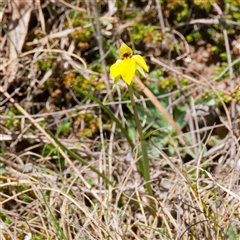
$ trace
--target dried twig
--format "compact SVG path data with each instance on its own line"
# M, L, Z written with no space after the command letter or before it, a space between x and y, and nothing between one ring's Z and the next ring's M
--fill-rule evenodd
M227 55L228 65L229 66L231 66L229 69L230 79L230 88L232 93L234 92L235 88L235 82L233 70L233 67L231 65L232 63L230 49L228 37L227 32L225 25L225 19L224 22L223 27L224 27L223 31L225 46ZM234 101L232 101L231 104L231 118L234 119L235 119L236 112L236 105ZM215 3L213 5L216 11L217 11L221 18L223 17L223 13L221 9L218 5L219 4ZM237 126L233 126L234 129Z
M223 23L219 20L221 19L193 19L195 20L191 20L188 22L183 22L178 24L171 28L175 29L190 25L199 24L203 24L210 25L217 24L221 25ZM230 20L225 20L226 25L240 26L240 23Z
M95 0L91 0L90 2L91 2L94 18L94 20L96 28L96 36L95 36L98 43L99 51L100 55L100 59L102 67L102 69L104 77L104 81L108 92L110 92L110 88L108 79L109 79L107 70L106 66L105 55L103 45L103 41L102 37L101 30L98 17L97 8Z
M174 129L179 135L180 136L182 137L184 141L187 146L191 146L191 145L187 139L184 135L184 134L171 116L162 105L150 90L143 84L139 78L135 77L135 81L139 86L139 87L144 94L148 97L149 97L150 100L155 106L162 114L164 117Z
M159 19L162 32L165 33L165 26L163 16L161 5L159 1L157 0L156 1L157 9L158 13L158 17Z
M231 66L232 63L230 49L227 31L224 23L223 25L223 33L225 45L227 56L228 66ZM232 93L234 92L235 88L235 81L234 77L233 68L231 67L229 68L230 82L230 89ZM231 120L234 120L236 115L236 105L235 101L231 101ZM213 5L215 9L221 17L223 17L223 13L220 7L219 7L217 3L214 3ZM236 154L236 149L234 143L233 145L232 143L231 152L231 158L234 159ZM231 122L233 121L230 121L231 127L233 128L233 132L235 130L236 126L236 125ZM235 139L234 135L232 135L232 136L232 138L233 144Z
M8 78L6 79L9 81L4 83L9 84L13 82L16 76L18 69L19 65L18 60L19 62L19 55L21 52L24 44L25 38L27 34L29 21L30 19L31 12L33 8L33 2L34 1L30 0L24 3L21 1L10 1L12 12L11 14L12 18L9 24L8 31L9 58L11 61L7 69L8 73ZM9 86L5 86L5 90L7 87Z

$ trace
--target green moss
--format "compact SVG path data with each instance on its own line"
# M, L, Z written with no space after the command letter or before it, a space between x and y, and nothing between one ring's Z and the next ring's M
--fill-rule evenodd
M240 101L240 89L239 87L236 91L235 96L236 100L239 101Z
M89 29L80 29L76 30L72 33L71 34L72 37L78 42L89 42L92 38L93 37L92 34L92 29L88 28Z
M26 194L24 194L20 196L20 199L25 202L28 203L30 203L32 201L30 197Z
M0 211L0 219L7 224L11 224L12 222L12 220L8 217L2 213Z
M191 42L195 42L201 39L202 37L201 33L198 31L199 32L195 32L190 34L186 36L186 40L190 43Z
M181 87L184 87L182 88L189 86L189 80L186 78L182 78L180 81Z
M135 23L133 25L133 31L132 29L133 35L133 40L136 41L142 41L144 38L144 26L143 24Z
M175 85L176 80L175 79L174 77L168 77L161 81L160 80L158 84L161 88L165 89L167 88L171 90Z
M89 16L88 14L80 11L74 10L72 10L68 15L69 18L73 27L80 27L90 23ZM65 21L65 25L68 25L67 21L66 23Z
M46 239L45 236L41 235L33 235L32 238L34 240L39 240ZM51 240L50 238L49 240ZM53 239L53 238L52 237L52 239Z
M94 75L90 75L88 80L83 76L74 72L69 72L71 73L66 74L64 80L65 87L74 86L78 87L85 91L95 92L96 91L101 91L107 88L106 87L104 83L104 82L98 80L96 76Z
M37 68L43 71L46 71L52 68L53 64L53 60L51 59L46 59L42 60L39 60L36 62Z

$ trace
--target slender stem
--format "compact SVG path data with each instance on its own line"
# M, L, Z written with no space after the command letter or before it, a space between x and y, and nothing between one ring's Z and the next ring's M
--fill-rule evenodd
M149 181L150 179L150 172L149 161L146 144L142 130L142 128L138 115L135 102L134 99L133 91L131 85L129 85L128 88L130 96L132 107L133 107L134 115L138 131L140 139L142 151L142 158L140 164L140 169L146 182L146 187L148 194L153 195L151 185Z
M108 74L106 66L105 54L104 51L103 38L101 32L101 28L100 26L98 13L97 9L97 5L96 0L92 0L90 1L91 3L93 12L94 20L96 28L96 33L95 31L96 36L95 36L98 43L100 57L101 59L102 68L104 76L104 81L108 92L110 92L109 82L108 79ZM110 93L110 97L111 97L111 93Z

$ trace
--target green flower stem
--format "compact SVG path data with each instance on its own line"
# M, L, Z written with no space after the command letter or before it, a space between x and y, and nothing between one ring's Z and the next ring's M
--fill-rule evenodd
M142 128L138 115L135 102L134 99L133 91L131 85L128 85L128 88L130 96L132 107L133 107L134 115L138 131L140 139L142 151L142 157L139 167L140 165L140 170L146 182L146 187L148 194L152 196L153 195L151 185L149 181L150 181L150 172L149 161L146 144L144 136L142 130Z

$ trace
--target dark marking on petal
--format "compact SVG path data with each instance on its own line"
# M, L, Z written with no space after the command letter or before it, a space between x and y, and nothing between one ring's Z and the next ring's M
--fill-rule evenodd
M129 53L125 53L122 55L122 59L124 59L130 57L131 57L131 53L127 52Z

